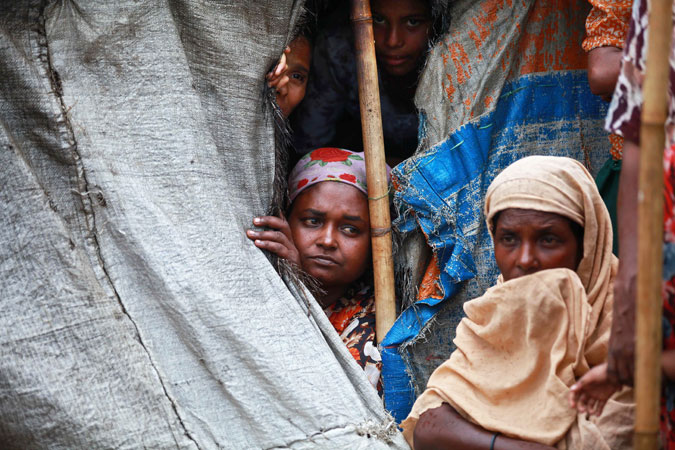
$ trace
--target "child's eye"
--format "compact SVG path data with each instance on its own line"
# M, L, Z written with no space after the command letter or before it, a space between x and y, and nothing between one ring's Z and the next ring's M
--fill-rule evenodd
M499 242L504 245L512 245L516 243L516 239L514 235L506 234L499 237Z
M415 28L425 24L431 20L428 18L423 16L419 16L417 17L410 17L406 19L406 26L410 27L411 28Z
M378 25L382 25L386 22L385 21L384 17L378 14L373 14L373 23Z
M302 84L303 83L305 82L306 78L306 77L304 74L296 72L295 72L290 75L290 79L293 80L294 80Z

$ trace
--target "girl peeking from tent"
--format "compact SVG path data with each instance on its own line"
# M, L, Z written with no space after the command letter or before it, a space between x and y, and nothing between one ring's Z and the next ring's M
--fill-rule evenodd
M278 63L272 71L267 75L268 85L270 87L276 89L276 101L283 115L287 118L300 103L304 99L309 76L312 46L309 38L304 35L300 35L293 39L282 55Z
M418 450L429 448L475 448L508 449L512 448L607 449L632 448L633 409L630 390L621 391L607 401L602 416L589 418L569 406L568 399L570 388L579 378L605 363L612 319L613 287L618 261L612 253L612 233L609 215L590 174L579 162L565 157L533 156L516 161L497 176L488 189L484 207L489 231L493 239L496 262L501 272L498 283L482 296L464 304L466 316L458 326L454 342L457 348L448 360L434 371L423 394L417 399L409 416L401 425L408 442ZM603 405L597 402L591 408L598 411Z
M418 116L413 100L421 68L425 60L434 23L432 19L430 0L372 0L371 5L379 81L384 141L388 164L393 165L412 155L417 146ZM337 10L324 21L314 43L311 73L306 98L296 111L291 121L294 132L294 145L301 154L313 148L331 146L359 150L363 149L354 42L352 30L343 11Z
M287 215L288 219L271 216L255 217L252 223L257 227L266 227L265 231L248 230L247 235L256 246L294 263L317 280L322 291L315 296L350 352L363 368L369 380L381 396L382 388L380 379L381 361L375 338L375 307L371 266L370 221L367 194L364 154L337 148L319 148L302 157L290 174L289 193L291 205Z

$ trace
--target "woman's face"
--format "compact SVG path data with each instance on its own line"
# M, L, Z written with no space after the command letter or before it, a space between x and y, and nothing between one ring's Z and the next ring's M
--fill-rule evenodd
M546 269L559 268L567 268L575 271L583 255L583 240L573 231L573 222L561 215L534 210L514 209L507 209L499 213L494 224L494 244L496 261L505 281Z
M325 181L308 188L295 199L288 220L295 245L300 255L302 269L317 279L326 291L345 289L364 274L370 263L370 227L368 205L366 196L356 188L344 183Z
M406 75L415 69L418 65L423 53L427 50L430 26L432 22L428 2L423 0L374 0L372 4L373 26L378 67L391 75L398 76Z

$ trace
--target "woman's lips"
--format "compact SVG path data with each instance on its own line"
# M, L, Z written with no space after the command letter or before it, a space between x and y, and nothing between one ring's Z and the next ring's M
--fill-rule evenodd
M386 65L391 66L397 66L403 64L408 61L409 58L406 56L388 56L384 55L381 59Z
M309 259L315 263L316 265L329 267L330 266L334 266L338 264L336 260L331 257L322 255L315 255L317 256L312 256L307 259Z

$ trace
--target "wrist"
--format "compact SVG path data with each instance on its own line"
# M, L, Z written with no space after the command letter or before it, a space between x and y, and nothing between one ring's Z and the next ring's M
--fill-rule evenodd
M495 450L495 444L496 440L500 433L496 431L492 437L492 438L490 446L490 450Z

